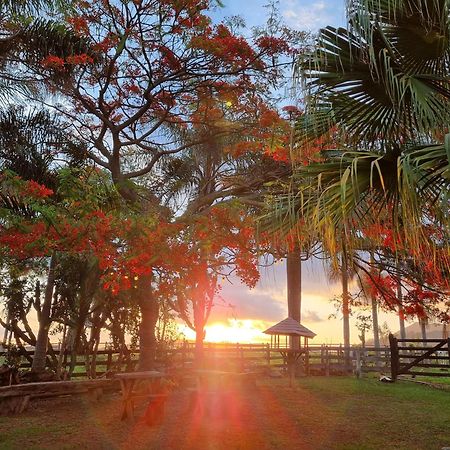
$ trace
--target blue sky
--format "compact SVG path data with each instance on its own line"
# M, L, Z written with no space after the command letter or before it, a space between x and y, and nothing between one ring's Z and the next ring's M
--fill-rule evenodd
M217 340L222 336L225 340L234 339L238 341L246 338L258 340L266 338L261 332L274 323L283 319L287 316L286 270L284 261L274 266L261 271L261 279L257 286L251 290L236 280L231 284L224 282L222 292L212 313L206 335L206 340ZM326 270L320 261L316 260L303 263L302 294L302 323L317 333L314 343L333 343L342 342L342 323L340 319L328 319L335 311L331 299L341 293L340 285L329 281L326 275ZM315 33L321 28L328 25L337 26L345 26L345 0L281 0L278 5L280 13L286 24L292 28ZM224 8L218 8L214 15L215 20L235 15L242 16L248 27L263 25L267 18L267 11L264 6L269 0L224 0ZM385 321L393 331L398 330L398 318L393 314L380 313L380 325ZM358 334L352 318L351 341L358 344Z
M341 26L345 25L345 4L344 0L280 0L279 5L280 13L287 25L300 30L315 32L326 25ZM224 0L224 7L219 9L216 14L220 17L224 17L234 15L239 15L243 17L249 27L257 25L261 25L266 21L267 12L264 7L268 2L268 0Z
M225 340L244 341L241 339L265 339L262 331L274 323L287 317L286 284L286 265L282 262L274 266L261 271L261 279L255 288L251 290L236 280L231 284L224 281L222 293L212 313L206 335L207 339L216 340L222 336ZM307 261L303 266L302 313L302 322L318 334L313 343L336 343L342 341L342 322L338 319L328 320L329 315L335 312L330 300L341 292L339 284L329 282L321 262L317 261ZM280 0L279 5L279 12L287 25L300 30L316 32L322 27L329 25L338 26L345 26L345 0ZM264 6L269 0L223 0L224 7L217 9L214 15L217 19L238 15L243 17L248 27L263 25L267 17L267 11ZM380 323L386 320L393 331L398 330L398 319L393 315L381 314ZM352 327L352 342L358 343L357 329Z

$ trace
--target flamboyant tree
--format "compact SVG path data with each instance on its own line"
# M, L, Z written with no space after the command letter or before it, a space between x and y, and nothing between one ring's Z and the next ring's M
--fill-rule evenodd
M28 69L33 71L65 100L59 104L52 101L49 106L58 110L67 119L86 146L86 156L99 166L109 171L113 181L123 198L144 211L153 211L164 221L169 219L170 213L161 203L156 191L139 189L137 179L144 176L157 176L160 163L166 158L179 154L213 137L241 136L255 132L254 126L259 116L270 110L265 101L269 89L277 84L282 67L279 56L289 54L291 49L283 35L262 34L249 42L225 24L213 24L208 14L210 5L205 1L157 1L145 0L138 2L105 2L79 3L71 16L66 18L66 24L88 44L90 49L84 52L55 49L28 62ZM143 323L141 333L141 367L151 367L154 345L154 326L157 316L157 304L152 295L153 270L149 270L139 278L137 288ZM206 136L191 131L205 124L210 129ZM221 99L210 105L208 98Z

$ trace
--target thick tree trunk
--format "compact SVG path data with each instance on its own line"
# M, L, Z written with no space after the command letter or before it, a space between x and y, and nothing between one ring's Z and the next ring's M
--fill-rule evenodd
M45 371L46 363L46 358L48 346L48 335L51 322L50 318L55 279L56 257L54 253L51 258L48 272L43 304L39 316L39 327L31 370L35 373L41 373Z
M144 275L139 278L137 291L138 297L138 302L141 314L140 333L140 345L139 368L141 370L150 370L154 368L156 353L157 340L156 337L156 328L159 312L159 305L157 301L153 296L152 285L151 287L152 279L151 275Z
M205 332L204 325L198 324L196 324L196 328L195 353L194 358L196 367L201 367L203 363L204 357L204 346Z
M204 352L205 326L205 321L206 293L203 289L199 288L194 290L196 299L193 303L193 312L194 326L196 335L195 344L194 360L197 367L201 367L203 362Z
M297 246L297 248L287 254L287 290L288 312L288 316L301 323L301 253ZM291 337L291 348L299 348L300 344L300 337Z

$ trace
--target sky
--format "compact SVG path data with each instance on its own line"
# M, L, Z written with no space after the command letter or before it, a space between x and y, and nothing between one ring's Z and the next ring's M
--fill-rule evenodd
M319 29L328 25L339 26L344 26L345 22L345 0L280 0L278 6L282 17L288 26L304 31L310 31L315 32ZM268 4L270 0L223 0L224 7L217 10L217 17L222 18L229 16L238 15L243 17L249 27L257 25L262 25L266 21L267 11L263 6Z
M267 336L261 332L275 323L287 317L286 267L284 262L262 270L260 283L253 289L249 289L236 280L231 284L224 281L221 299L217 299L206 331L206 340L238 342L251 341L267 341ZM321 261L308 261L303 264L302 291L302 323L317 334L314 343L342 343L342 321L340 317L329 320L329 316L336 312L332 300L333 296L341 294L340 285L329 281ZM336 26L345 26L345 0L281 0L278 5L282 17L287 25L294 28L315 33L322 27L329 25ZM265 24L268 12L263 6L270 2L266 0L223 0L224 6L216 11L215 18L220 19L235 15L241 16L249 27ZM395 314L380 313L379 322L381 326L385 322L392 331L398 331L398 319ZM355 319L351 318L351 343L359 343L358 332L355 326ZM188 338L194 338L194 334L189 330L182 328Z
M261 280L254 289L250 289L236 280L231 283L223 282L221 298L217 298L206 331L206 341L246 342L251 341L267 341L267 336L261 332L287 316L286 271L284 261L274 266L261 270ZM335 311L331 298L341 293L339 284L328 281L322 262L316 260L303 263L302 314L302 323L317 334L313 343L342 343L342 322L340 318L328 319ZM288 26L302 30L314 32L327 25L345 26L345 0L280 0L279 5L280 14ZM223 0L224 8L218 8L214 15L217 20L238 14L243 17L248 27L265 24L267 12L264 6L270 0ZM381 312L379 323L387 322L390 329L394 331L398 330L398 318L393 314L388 315ZM354 344L359 342L357 331L351 319L351 340ZM194 338L193 332L180 325L188 338ZM35 323L35 318L31 318L31 323Z

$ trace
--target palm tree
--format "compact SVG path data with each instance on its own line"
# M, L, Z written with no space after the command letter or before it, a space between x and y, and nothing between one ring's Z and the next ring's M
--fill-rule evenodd
M336 139L341 142L336 149L322 153L322 161L298 168L294 175L297 191L279 199L277 215L285 221L284 229L297 222L301 216L312 222L326 247L333 250L342 223L358 224L359 230L376 222L380 211L390 209L395 230L400 229L409 248L416 246L423 238L424 221L447 229L449 216L446 208L449 186L449 172L450 136L442 137L447 129L450 113L449 18L446 1L409 0L397 1L352 0L349 5L349 29L328 27L320 31L316 50L298 61L297 69L302 75L308 88L309 110L297 126L297 147L308 145L313 137L324 135L334 126ZM356 238L347 244L358 243Z

